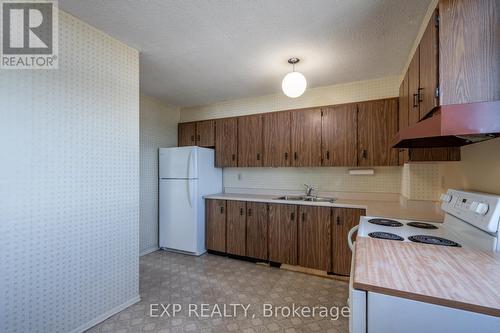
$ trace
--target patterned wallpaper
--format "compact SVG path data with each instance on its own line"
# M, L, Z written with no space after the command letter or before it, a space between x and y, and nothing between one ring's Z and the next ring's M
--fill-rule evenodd
M102 33L70 15L59 11L59 70L10 70L0 72L0 158L2 162L0 176L0 231L1 258L0 332L80 332L138 300L139 208L139 56L137 51Z
M400 76L394 76L379 79L342 84L308 89L301 97L293 99L286 96L282 93L227 101L203 106L184 108L181 109L181 122L243 115L298 108L336 104L392 97L398 96Z
M223 176L224 187L228 192L235 191L235 189L253 189L268 190L266 189L293 191L302 191L304 183L314 185L321 192L355 192L378 193L400 193L401 183L401 167L381 167L375 168L375 175L371 176L353 176L348 174L348 168L336 167L323 167L321 168L232 168L224 169Z
M140 99L140 253L145 254L158 249L158 148L163 147L171 147L177 145L177 124L179 120L179 109L165 105L162 101L141 94Z

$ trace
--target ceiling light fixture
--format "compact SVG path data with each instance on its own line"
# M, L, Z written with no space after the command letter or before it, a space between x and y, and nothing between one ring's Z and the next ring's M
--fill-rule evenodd
M293 66L293 71L287 74L284 78L282 82L282 89L285 95L291 98L297 98L303 94L307 87L307 83L306 79L302 73L295 71L295 65L301 60L297 58L292 58L287 61Z

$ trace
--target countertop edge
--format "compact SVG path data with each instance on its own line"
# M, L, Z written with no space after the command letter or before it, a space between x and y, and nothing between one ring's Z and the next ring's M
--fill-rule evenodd
M270 198L255 198L250 196L248 197L240 195L236 196L226 195L207 195L202 197L205 199L225 200L236 201L247 201L252 202L273 203L278 204L301 205L311 206L330 207L346 208L363 209L368 209L367 205L354 204L344 203L339 203L335 202L333 203L323 202L319 202L292 200L281 200Z
M482 306L476 304L445 299L437 297L415 293L372 285L354 281L353 285L354 289L362 290L370 292L374 292L397 297L401 297L407 299L417 301L448 307L479 313L496 317L500 317L500 309Z

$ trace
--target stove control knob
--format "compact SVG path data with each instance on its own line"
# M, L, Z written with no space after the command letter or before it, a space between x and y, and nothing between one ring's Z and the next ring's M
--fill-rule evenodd
M441 194L440 200L443 202L447 203L451 202L452 198L452 195L448 194L444 193L446 194Z
M489 206L489 205L485 203L474 202L472 202L468 209L480 215L484 215L488 212Z

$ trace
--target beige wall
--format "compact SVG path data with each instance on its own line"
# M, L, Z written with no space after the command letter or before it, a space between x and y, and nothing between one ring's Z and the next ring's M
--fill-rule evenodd
M462 147L461 176L460 180L463 184L465 189L496 194L500 194L500 137L489 141Z

